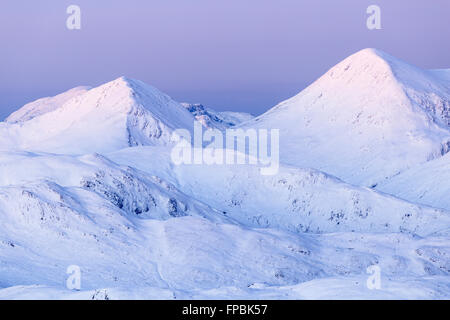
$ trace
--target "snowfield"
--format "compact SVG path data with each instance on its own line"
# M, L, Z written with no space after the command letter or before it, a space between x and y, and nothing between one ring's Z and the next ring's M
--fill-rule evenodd
M450 155L450 70L423 70L375 49L365 49L344 60L299 94L257 117L245 113L219 112L199 104L178 103L162 92L140 81L122 77L96 88L78 87L56 96L29 103L0 123L0 299L450 299ZM281 162L278 174L264 177L255 165L176 165L171 161L172 133L177 129L193 130L194 120L200 121L206 128L279 129ZM81 268L81 289L73 290L66 288L67 268L74 265ZM380 271L380 287L374 288L368 284L374 266Z

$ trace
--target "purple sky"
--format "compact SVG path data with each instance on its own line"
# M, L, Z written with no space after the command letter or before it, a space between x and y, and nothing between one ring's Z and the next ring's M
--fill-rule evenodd
M450 68L450 0L421 1L401 0L182 0L129 0L125 1L103 0L38 0L2 0L0 6L0 119L27 102L46 96L53 95L79 85L98 85L124 75L142 80L169 94L177 101L199 102L219 110L247 111L258 114L298 92L343 58L365 47L376 47L423 68ZM66 28L66 7L71 4L80 5L82 12L82 30L72 32ZM382 11L382 30L369 31L366 27L366 8L371 4L378 4Z

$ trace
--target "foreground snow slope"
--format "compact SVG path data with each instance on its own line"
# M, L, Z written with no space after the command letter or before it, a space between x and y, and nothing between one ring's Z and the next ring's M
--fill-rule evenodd
M334 175L350 183L372 186L412 166L441 156L449 151L450 139L450 84L445 72L421 70L376 49L365 49L349 57L331 69L322 77L296 96L281 103L264 114L244 124L243 128L280 128L280 151L282 160L290 164L305 167L312 167Z
M321 173L285 168L278 177L286 183L253 174L232 167L214 168L209 171L175 168L166 160L163 147L134 147L107 156L116 162L97 154L76 156L16 152L0 153L0 283L0 298L209 298L254 297L287 298L331 297L344 288L349 296L444 298L450 294L449 288L442 288L441 278L450 272L448 239L450 226L446 213L410 204L366 190L354 188ZM370 293L364 284L366 268L374 263L382 267L387 291ZM70 264L82 267L82 292L74 294L64 289L65 271ZM296 224L300 221L311 221L311 231L361 230L365 232L326 234L301 233ZM373 205L368 217L358 220L355 210ZM293 196L301 198L304 193L311 202L299 201L303 207L289 207ZM342 215L334 215L340 224L326 216L343 204ZM214 184L225 181L230 184L229 189L220 189ZM273 205L263 198L267 195L280 198ZM252 218L256 211L261 222L265 216L269 223L261 224ZM238 188L237 176L250 180ZM123 158L134 167L117 165ZM380 224L391 215L389 228ZM404 209L412 213L409 217L400 216ZM353 198L346 198L346 194L359 197L356 206ZM429 288L426 293L419 290L420 286ZM406 288L415 288L412 292L405 293ZM416 234L429 234L425 239ZM208 185L205 175L212 179ZM309 218L303 210L310 210ZM328 291L321 290L329 284ZM265 226L256 229L250 226ZM317 224L322 230L314 229Z
M151 220L139 220L129 231L115 227L113 231L78 236L64 228L66 236L54 238L44 224L33 229L35 236L48 241L34 243L26 238L15 240L14 247L7 245L0 247L3 255L7 257L2 265L2 284L9 288L0 289L0 298L105 299L140 299L144 298L165 299L269 298L274 299L337 298L412 298L449 299L449 253L448 238L438 236L426 239L415 239L399 234L385 234L381 237L375 234L294 235L272 230L253 230L227 224L213 224L203 218L183 217L165 221ZM64 288L65 269L69 263L82 266L82 291L76 293ZM366 285L367 278L366 267L375 264L379 265L382 273L380 290L369 290ZM48 245L51 250L40 250ZM10 287L14 283L22 285Z
M173 165L170 159L169 150L164 148L140 147L125 149L108 155L113 161L136 168L164 178L172 183L192 197L206 203L245 225L257 227L274 227L296 232L326 232L349 231L376 232L404 232L425 235L450 227L450 212L429 207L416 205L370 189L352 186L324 173L311 169L304 169L282 166L276 176L262 176L256 166L242 165Z
M49 108L45 105L40 105L41 109L33 108L34 117L17 117L17 114L27 114L28 106L24 110L20 110L5 123L0 123L0 149L9 149L13 148L27 150L77 154L96 152L105 152L119 149L129 146L142 145L169 144L172 132L178 128L190 129L193 125L193 116L179 104L166 95L154 88L137 80L132 80L123 77L78 95L56 108Z

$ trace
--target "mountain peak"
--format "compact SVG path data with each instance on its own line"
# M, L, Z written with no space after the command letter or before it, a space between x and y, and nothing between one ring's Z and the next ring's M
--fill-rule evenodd
M140 85L138 80L136 80L123 76L120 77L94 88L95 91L101 91L104 96L112 94L116 96L123 95L127 96L131 96L135 93L139 91L145 91L145 89L139 87L143 86ZM157 90L152 87L151 89L152 91Z
M366 81L373 82L375 79L377 84L384 80L392 80L394 77L393 65L401 63L399 60L377 49L372 48L368 48L359 51L343 60L327 72L326 77L333 79L341 79L347 82L357 82L361 83L361 80L363 80L362 84L367 84Z
M104 84L105 85L119 86L130 87L130 89L133 85L133 84L137 82L138 80L133 79L125 76L121 76L111 81Z
M365 48L351 55L342 61L342 62L352 63L350 62L357 63L361 63L382 64L384 63L390 65L391 63L400 62L405 64L407 63L379 49L373 48Z
M369 58L379 58L384 56L388 56L390 55L380 49L374 48L365 48L358 51L352 55L350 56L363 56Z
M245 124L246 127L261 128L280 128L280 136L284 137L280 143L280 155L283 162L309 167L314 167L332 174L348 182L370 186L396 174L406 168L439 156L448 151L447 144L450 139L448 127L450 123L450 92L442 83L445 73L438 78L434 73L418 68L379 50L370 48L359 51L340 62L307 88L295 96L279 104L261 116Z
M0 141L0 148L3 142L11 144L11 140L19 148L25 148L30 150L77 154L95 152L107 152L130 146L145 145L163 145L171 143L171 136L173 131L180 128L191 130L194 122L193 116L177 102L157 89L140 81L121 76L114 80L79 94L74 98L60 104L56 103L52 108L42 108L34 111L34 116L21 117L21 121L9 121L4 125L0 127L0 136L11 137L8 141ZM26 114L26 110L20 109L17 114ZM10 120L18 118L13 116Z
M356 58L370 60L382 59L384 55L388 55L386 53L378 49L374 48L366 48L358 51L348 57L347 59L354 59Z

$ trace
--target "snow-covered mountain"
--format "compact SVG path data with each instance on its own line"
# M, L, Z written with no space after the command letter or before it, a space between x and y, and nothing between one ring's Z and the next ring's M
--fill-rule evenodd
M332 68L323 76L296 96L281 103L262 115L244 124L243 128L280 128L280 151L282 160L287 163L303 167L312 167L334 175L348 182L368 186L372 186L413 166L441 156L450 150L449 114L450 108L450 85L446 71L429 71L420 69L375 49L365 49L351 56Z
M377 50L366 49L344 60L299 94L256 118L244 113L218 112L198 104L181 104L143 82L122 77L96 88L78 87L54 97L41 99L26 105L0 124L0 298L102 299L139 298L165 299L246 298L296 299L309 298L410 298L441 299L450 297L450 213L448 173L450 131L449 126L450 70L422 70ZM171 135L175 129L192 129L194 120L200 120L206 128L280 129L280 151L282 157L279 172L273 176L263 176L255 165L175 165L170 158L172 147ZM81 266L82 291L70 291L65 286L68 265ZM371 291L367 286L367 268L375 265L381 269L381 289Z
M113 81L79 94L73 95L69 92L62 95L66 97L72 95L72 99L62 99L60 106L44 103L34 103L32 107L28 105L18 111L9 117L6 123L0 124L0 148L12 148L39 151L79 154L95 152L107 152L130 146L143 145L160 145L170 144L173 130L180 128L192 129L194 117L178 103L162 92L140 81L122 77Z

